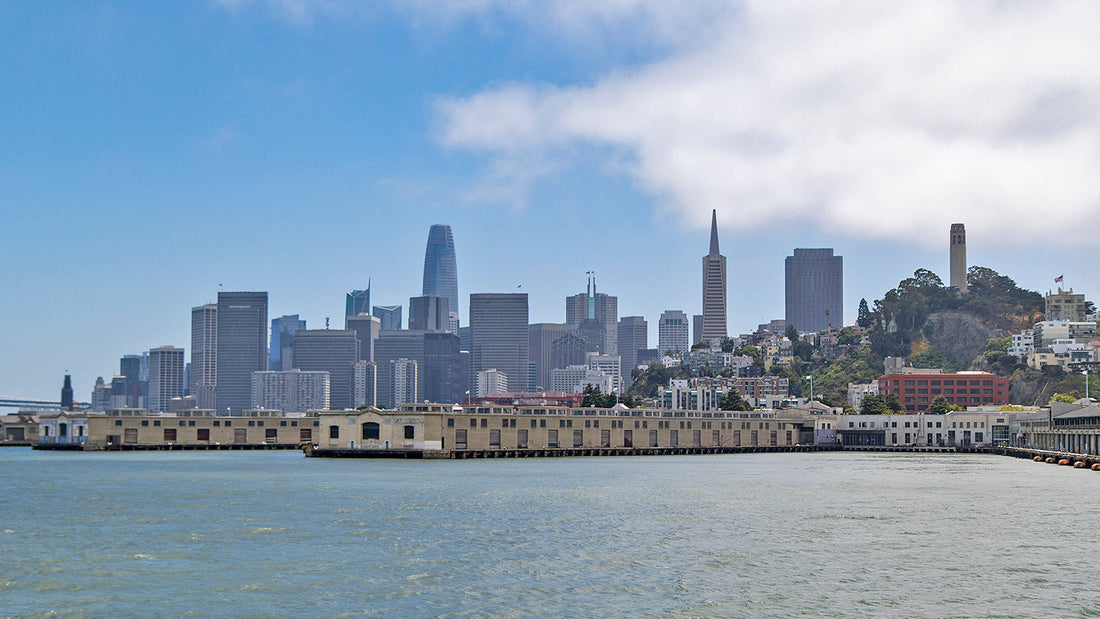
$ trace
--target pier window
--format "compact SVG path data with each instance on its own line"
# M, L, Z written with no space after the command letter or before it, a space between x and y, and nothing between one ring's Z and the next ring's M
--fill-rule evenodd
M483 428L487 428L488 426L488 419L486 418L482 418L481 421L481 427Z
M163 440L166 442L175 442L177 439L177 430L174 428L164 428Z
M380 425L375 422L367 422L362 424L362 439L366 440L373 439L377 440L380 439Z
M470 421L470 427L472 428L476 428L477 426L477 419L473 418L471 418Z
M200 441L210 441L210 432L209 428L198 428L196 434L196 439Z
M141 424L143 427L147 427L149 424L149 420L141 420Z
M414 426L410 425L404 425L404 437L406 440L410 440L414 439L415 434L415 430ZM499 430L498 435L499 437Z
M455 423L454 422L454 418L448 418L447 421L447 427L454 427Z
M339 439L339 426L335 425L329 426L329 439Z
M533 428L537 427L538 424L537 423L538 420L534 419L531 419L530 422L530 427Z
M308 428L300 428L300 441L304 442L308 442L312 441L312 429Z

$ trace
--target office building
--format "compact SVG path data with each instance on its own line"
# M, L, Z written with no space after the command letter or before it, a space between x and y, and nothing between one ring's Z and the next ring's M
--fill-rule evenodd
M660 317L658 325L658 351L659 355L671 354L675 356L681 355L686 357L690 350L689 339L689 329L688 316L681 310L666 310Z
M74 406L73 403L73 390L71 382L71 375L65 373L64 377L60 400L61 410L66 411L72 411Z
M235 415L251 406L251 372L267 370L268 355L267 342L267 331L268 325L267 310L268 296L266 292L219 292L217 306L216 384L215 391L216 408L220 412L229 411Z
M702 258L702 318L701 341L707 341L716 338L723 338L727 336L727 299L726 258L719 253L719 246L716 217L716 209L712 213L712 225L710 239L710 252Z
M387 376L388 388L393 398L392 404L387 402L386 408L394 408L403 404L418 402L418 365L416 361L405 359L397 359L389 362L389 371Z
M631 371L638 366L637 355L638 351L648 348L648 323L642 316L630 316L621 318L618 325L618 353L622 361L622 371L624 387L629 387Z
M961 294L968 293L966 247L965 226L961 223L953 223L950 229L950 286L956 289Z
M528 298L526 293L480 293L470 295L470 325L472 373L490 369L498 369L506 375L513 390L522 391L527 373L529 357Z
M431 226L425 252L422 295L444 297L448 302L448 330L458 328L459 304L455 247L451 227L447 225L436 224Z
M148 409L152 412L166 412L170 411L169 404L172 399L183 397L184 383L184 349L171 346L163 346L149 350Z
M337 410L352 407L354 394L353 373L355 363L359 361L358 343L354 332L349 330L300 330L295 333L294 344L292 351L292 367L299 370L328 372L330 377L330 407Z
M622 389L622 381L621 376L622 372L621 359L618 355L604 355L593 353L587 353L586 361L589 368L611 377L610 390L604 390L604 393L621 393Z
M355 364L354 371L354 399L353 404L355 408L367 406L374 407L378 406L377 393L378 368L374 362L360 361Z
M292 369L284 371L268 371L254 372L252 376L252 393L251 408L259 410L275 410L284 412L303 412L313 410L324 410L330 408L330 377L327 371L306 371Z
M379 335L381 328L380 320L376 317L362 313L357 315L346 317L345 322L345 329L353 331L358 342L359 361L374 361L374 345Z
M284 315L271 321L270 351L269 360L269 369L277 371L291 369L290 352L293 346L293 338L296 331L306 329L306 321L300 319L298 315Z
M417 367L419 381L418 392L420 400L443 403L460 403L469 388L469 355L462 353L458 336L449 332L424 332L423 337L423 360Z
M700 313L692 316L692 335L691 344L693 345L703 342L702 331L703 321L703 317Z
M426 295L424 296L410 298L409 313L409 330L436 331L450 332L450 315L449 302L446 297Z
M356 290L346 293L345 313L345 317L355 316L362 314L369 314L371 310L370 297L370 284L368 280L368 285L366 290Z
M128 408L147 408L147 388L148 384L142 367L144 357L139 355L124 355L120 360L120 376L124 377L123 387L124 391L122 402L122 406Z
M532 391L548 390L550 385L550 371L554 366L551 360L552 346L555 341L573 328L563 323L535 323L528 326L529 338L529 363L535 363L535 379ZM583 342L581 348L583 360ZM581 362L573 360L573 364Z
M597 292L594 272L589 272L586 292L566 298L566 324L575 327L577 333L586 342L586 351L604 354L617 354L617 297Z
M215 403L217 332L217 304L206 304L191 309L191 334L190 371L188 379L189 393L196 397L196 407L204 409L215 409Z
M396 330L401 330L403 321L402 312L402 306L398 305L390 305L388 306L374 306L372 312L374 316L379 318L381 330L385 331Z
M834 327L843 327L843 260L841 256L834 256L831 248L814 249L795 249L793 255L785 258L785 325L792 325L801 333L816 333Z

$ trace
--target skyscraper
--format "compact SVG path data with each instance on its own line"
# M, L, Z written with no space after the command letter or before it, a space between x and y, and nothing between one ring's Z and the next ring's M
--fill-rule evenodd
M449 302L446 297L426 295L424 296L410 298L410 308L408 326L410 330L439 331L449 331L450 316L449 309Z
M612 355L617 354L617 297L597 292L594 272L588 272L587 292L566 297L566 324L574 327L581 338L586 341L586 351Z
M687 315L681 310L666 310L660 317L658 327L658 355L664 355L671 352L686 355L690 351L689 340L689 323Z
M163 346L149 350L148 409L152 412L166 412L170 410L169 403L174 398L183 396L183 386L184 362L185 354L183 349L170 346Z
M73 395L73 391L70 374L65 374L61 394L61 410L70 411L74 409Z
M239 413L251 405L252 372L267 370L268 355L267 344L267 308L268 296L266 292L219 292L217 306L216 384L215 391L216 409L221 412Z
M196 397L196 406L201 409L214 409L216 405L215 395L217 358L217 304L206 304L201 306L193 307L191 311L191 350L190 393Z
M296 331L306 329L306 321L300 319L298 315L285 315L271 320L271 331L269 365L270 371L281 371L291 369L290 360L290 354L293 344L293 338Z
M511 390L525 391L529 357L528 298L526 293L479 293L470 295L470 322L473 373L495 368L506 374Z
M960 294L968 293L965 225L961 223L953 223L950 230L950 286L958 290Z
M624 385L628 386L631 381L631 372L637 365L637 351L648 348L648 325L646 320L640 316L621 317L618 326L618 353L621 358L621 363Z
M359 345L359 360L369 362L374 361L374 345L381 331L379 318L363 313L353 316L346 317L345 321L346 329L355 332Z
M352 408L354 397L354 366L358 360L358 344L354 330L300 330L295 333L292 357L292 368L309 371L321 371L329 373L329 398L331 409L338 410Z
M379 318L381 330L387 331L392 330L401 330L403 321L402 314L402 306L398 305L391 305L389 306L373 306L372 313L374 316Z
M841 256L834 256L831 248L795 249L794 255L785 258L785 321L788 326L793 325L800 333L819 332L832 326L843 327L843 260Z
M368 286L366 290L354 290L346 294L346 300L345 317L360 315L358 314L370 313L371 308L370 301L370 284L368 280Z
M723 338L727 336L726 258L719 253L719 247L716 216L716 210L713 210L709 252L702 260L702 341L708 341L714 338Z
M454 242L451 227L447 225L436 224L431 226L426 248L424 266L422 295L444 297L448 300L449 312L454 316L456 324L459 310L456 257Z
M535 371L536 377L531 390L543 389L548 390L550 385L550 370L557 366L552 365L552 346L555 341L573 328L561 323L538 323L529 325L529 362L535 363Z

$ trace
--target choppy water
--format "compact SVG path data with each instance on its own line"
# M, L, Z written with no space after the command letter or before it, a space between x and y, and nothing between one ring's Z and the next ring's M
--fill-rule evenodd
M995 456L835 453L629 458L584 458L463 461L361 461L306 459L296 452L42 453L23 448L0 448L0 615L149 616L549 616L1100 616L1096 565L1100 554L1100 474Z

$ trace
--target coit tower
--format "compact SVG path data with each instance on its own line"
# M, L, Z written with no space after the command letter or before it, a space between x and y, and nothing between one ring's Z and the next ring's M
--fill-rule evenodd
M963 294L967 294L967 271L965 226L961 223L953 223L950 230L950 286Z

